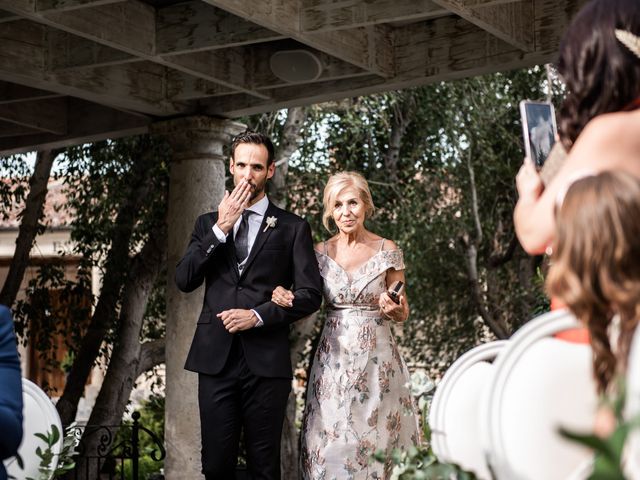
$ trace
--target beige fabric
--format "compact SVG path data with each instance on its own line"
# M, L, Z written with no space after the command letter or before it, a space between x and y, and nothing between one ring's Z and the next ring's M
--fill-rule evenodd
M317 252L328 314L312 366L302 430L302 476L306 479L380 479L389 478L391 466L372 461L369 456L379 449L407 448L419 442L418 419L408 385L409 375L391 332L388 320L383 319L378 308L378 296L386 290L385 275L389 268L404 269L402 251L395 250L377 252L355 272L352 278L334 261L327 255Z

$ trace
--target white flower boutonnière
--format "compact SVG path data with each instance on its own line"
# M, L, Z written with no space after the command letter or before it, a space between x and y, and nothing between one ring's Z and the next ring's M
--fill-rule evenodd
M266 225L263 231L263 233L267 231L268 228L275 228L275 227L277 223L277 219L275 216L271 216L266 219Z

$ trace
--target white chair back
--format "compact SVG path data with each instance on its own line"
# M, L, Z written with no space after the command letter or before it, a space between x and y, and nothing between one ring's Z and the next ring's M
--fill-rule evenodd
M625 418L628 420L633 420L640 417L640 328L636 328L630 349L626 379L626 385ZM626 476L631 480L636 480L640 479L640 429L636 428L630 432L624 451L625 471Z
M490 473L478 438L479 418L480 413L478 401L488 384L493 372L492 362L506 345L508 341L496 341L478 346L465 353L450 366L437 387L429 412L429 423L431 430L431 443L434 452L441 461L455 463L468 470L474 472L479 479L490 479Z
M53 424L57 427L60 433L60 439L52 448L54 455L50 467L52 473L58 464L58 456L62 447L62 438L64 434L59 416L53 404L47 395L36 385L23 377L22 381L23 395L23 439L18 451L24 463L24 470L19 466L15 456L4 461L9 477L13 476L17 479L32 478L41 478L39 471L40 457L36 455L36 450L39 446L43 451L48 448L45 442L34 434L51 432Z
M578 322L568 311L555 311L540 316L527 323L512 336L507 346L493 363L495 371L483 402L484 416L481 420L482 441L490 463L498 480L564 480L575 477L577 471L583 471L592 456L591 451L560 436L558 429L563 427L573 431L592 432L597 403L596 385L592 373L592 355L590 345L573 343L554 338L553 335L567 329L581 327Z

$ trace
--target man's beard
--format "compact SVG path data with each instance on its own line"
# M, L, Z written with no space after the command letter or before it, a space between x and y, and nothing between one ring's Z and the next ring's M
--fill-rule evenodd
M260 184L256 184L252 189L252 192L250 197L250 201L252 201L256 198L263 192L265 191L265 189L266 181Z

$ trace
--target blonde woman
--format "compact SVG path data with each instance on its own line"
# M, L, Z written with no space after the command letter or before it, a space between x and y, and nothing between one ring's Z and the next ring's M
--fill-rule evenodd
M390 328L390 322L402 323L408 319L409 311L406 295L400 293L397 304L386 291L396 280L404 281L404 265L402 252L393 241L381 237L365 228L365 222L374 212L374 205L367 182L359 173L343 172L331 176L324 190L323 203L323 225L335 235L315 247L323 282L323 288L327 317L312 366L302 429L301 471L304 479L384 479L390 476L391 465L372 462L371 455L380 448L389 453L395 448L407 448L419 442L418 420L408 385L409 374L399 352ZM292 293L279 286L273 293L272 301L285 308L291 304Z

